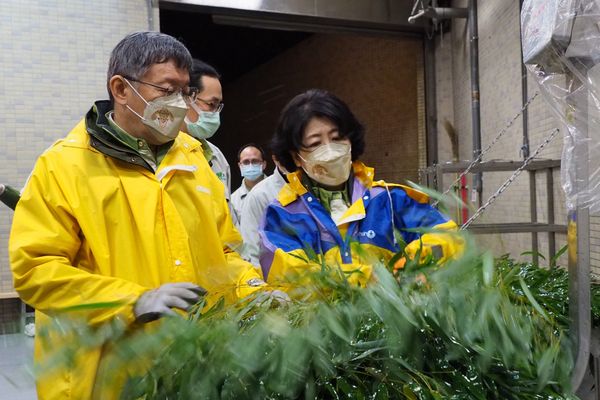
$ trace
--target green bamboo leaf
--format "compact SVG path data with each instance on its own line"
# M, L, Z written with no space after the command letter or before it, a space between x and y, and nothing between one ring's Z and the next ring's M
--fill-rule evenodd
M568 249L568 245L564 245L551 259L551 265L557 266L556 265L556 264L558 260Z
M347 398L351 398L352 392L353 392L353 388L352 387L344 377L338 377L336 381L336 385L337 389L343 393L346 397Z
M404 385L402 391L403 395L407 398L405 399L413 400L417 400L417 396L416 395L413 391L408 385Z
M390 394L387 386L385 385L379 385L377 391L376 389L375 396L372 398L375 400L389 400L390 398Z
M309 275L306 296L293 300L283 309L270 309L255 295L234 304L221 303L207 311L200 305L188 319L166 319L149 330L133 329L126 325L111 324L91 327L74 320L59 320L56 332L45 333L40 329L40 341L57 333L67 338L73 348L60 350L48 367L51 372L65 364L77 366L81 349L110 348L115 357L106 370L121 371L134 359L147 362L148 372L130 379L123 392L124 398L164 399L169 398L217 399L222 398L251 399L351 398L358 399L392 398L425 399L570 399L569 381L572 359L565 332L568 322L568 275L561 269L548 270L502 257L492 263L490 257L470 248L464 257L442 267L418 265L412 273L401 272L399 281L381 264L374 265L376 282L365 289L352 288L338 273L338 265L322 265L322 271ZM592 314L600 316L600 290L592 287ZM415 285L416 275L421 275L427 284Z
M483 282L485 286L491 286L493 278L494 272L494 263L493 256L489 253L484 253L483 258L482 273L483 271Z
M550 321L546 313L543 309L535 299L534 297L527 286L524 280L520 276L519 281L522 289L528 299L537 312L548 322L550 322Z
M543 255L543 254L537 251L526 251L521 253L520 256L533 255L531 256L535 255L540 258L544 260L546 260L546 259Z
M541 390L547 383L551 378L554 367L554 363L556 358L556 348L550 347L545 350L540 358L537 363L538 386L538 390L542 391Z
M338 314L337 316L331 309L325 308L321 310L322 317L327 326L335 335L344 340L348 342L351 340L351 335L349 327L340 319Z
M128 303L124 301L109 301L107 302L85 303L83 304L75 305L63 308L60 310L65 312L76 311L89 310L107 308L113 308L120 307Z
M367 357L373 354L374 353L385 349L385 347L377 347L379 348L375 348L368 350L353 358L352 359L351 361L356 361Z

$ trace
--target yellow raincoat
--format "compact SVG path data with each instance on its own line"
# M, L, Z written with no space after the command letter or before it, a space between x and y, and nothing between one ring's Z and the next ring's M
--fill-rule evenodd
M232 250L241 240L231 221L222 183L211 171L203 155L200 143L184 134L180 134L154 173L146 168L107 156L91 145L85 121L81 121L66 138L57 142L40 157L15 212L9 247L15 287L23 301L36 308L36 322L39 328L48 322L49 318L72 306L105 302L123 301L120 306L85 310L87 324L99 325L118 316L134 326L133 304L143 292L169 282L193 282L207 289L212 302L223 295L228 302L240 298L258 289L262 277L253 267ZM79 360L85 360L74 368L60 368L38 379L38 395L40 399L110 399L116 397L119 387L110 387L94 382L107 349L80 355ZM35 361L45 361L53 349L43 346L39 334L36 338ZM61 344L52 342L50 347L58 348Z

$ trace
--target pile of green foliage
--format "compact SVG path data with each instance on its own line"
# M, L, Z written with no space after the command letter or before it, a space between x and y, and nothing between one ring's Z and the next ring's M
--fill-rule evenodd
M263 293L229 307L219 303L207 309L200 303L188 318L165 318L155 330L132 332L117 323L99 330L78 326L73 354L82 347L96 347L109 342L117 355L110 369L120 370L123 365L150 355L152 360L146 373L130 378L121 394L124 399L342 399L572 399L569 382L572 358L566 337L568 297L567 273L559 268L545 269L529 264L519 264L506 257L495 260L489 255L469 252L460 259L440 267L429 261L423 263L409 262L398 274L386 265L375 266L376 282L365 289L350 286L336 266L323 266L322 271L311 274L309 283L303 285L304 294L283 305ZM594 289L594 303L599 305L600 295ZM598 321L598 308L594 308L594 318Z

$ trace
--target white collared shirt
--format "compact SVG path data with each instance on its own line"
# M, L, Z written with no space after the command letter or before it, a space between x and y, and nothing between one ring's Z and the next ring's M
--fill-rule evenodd
M259 250L260 241L258 229L265 211L268 205L277 198L278 194L286 182L276 167L273 174L257 184L246 196L243 204L242 213L243 217L240 224L240 232L242 235L244 246L242 252L242 257L258 267L260 266L259 262L260 248Z

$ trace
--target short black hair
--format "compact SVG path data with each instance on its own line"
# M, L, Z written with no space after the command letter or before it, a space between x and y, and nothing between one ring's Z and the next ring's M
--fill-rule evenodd
M293 98L285 107L280 115L277 127L270 146L275 156L285 169L291 172L298 169L291 154L301 150L304 131L306 126L312 118L326 118L336 125L339 131L340 137L349 139L351 143L351 151L352 161L357 160L363 153L365 148L364 127L353 114L346 103L330 92L320 89L311 89Z
M217 70L212 66L198 59L194 58L192 62L192 66L190 70L190 86L195 86L201 91L204 89L202 85L202 77L207 76L218 79L221 77Z
M254 143L251 142L244 145L238 150L237 157L238 163L240 160L240 156L242 151L249 147L254 147L258 149L261 154L263 161L266 161L265 153L263 149L258 145Z

